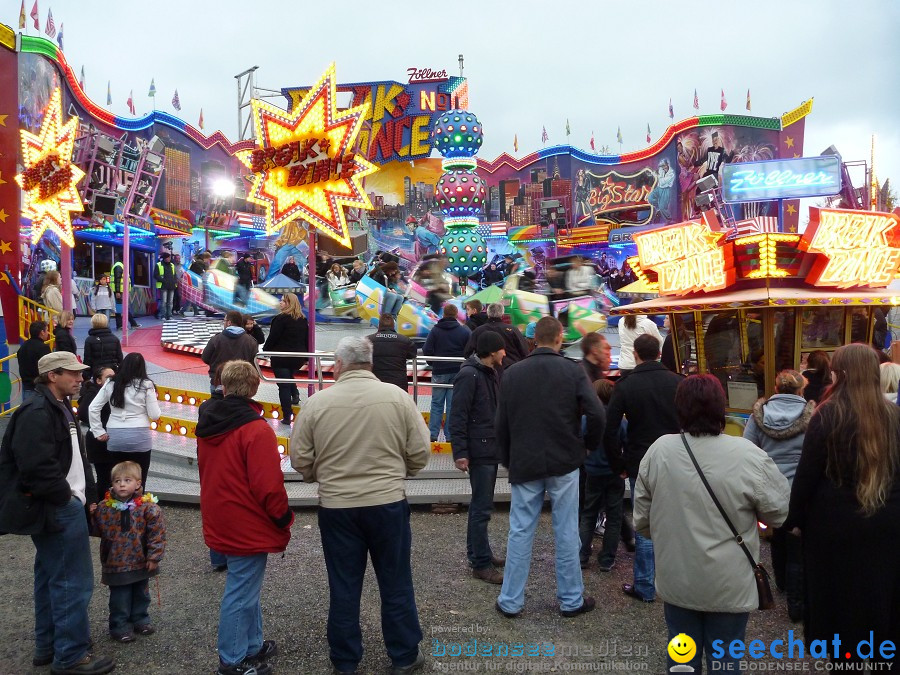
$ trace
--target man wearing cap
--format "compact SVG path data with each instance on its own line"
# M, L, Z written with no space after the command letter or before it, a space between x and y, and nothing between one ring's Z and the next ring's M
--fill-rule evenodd
M88 607L92 595L94 578L89 540L86 506L96 501L96 488L79 427L71 410L71 398L79 393L85 367L71 352L54 352L39 359L35 395L24 402L13 415L0 446L0 533L31 535L36 550L34 567L35 641L33 664L38 667L52 664L52 673L59 675L109 673L115 666L113 660L92 655Z
M154 277L156 288L158 292L159 302L156 314L157 319L162 312L165 320L170 320L172 316L172 311L174 299L174 293L177 286L177 281L175 267L171 260L171 253L164 251L160 254L160 258L157 263Z
M453 404L449 414L448 426L454 460L457 468L468 473L472 492L468 515L467 538L467 554L473 577L494 584L503 584L503 575L494 567L503 565L505 561L492 553L488 536L488 525L494 505L494 491L500 457L494 427L505 346L501 336L493 332L486 332L479 337L475 353L464 362L453 382Z

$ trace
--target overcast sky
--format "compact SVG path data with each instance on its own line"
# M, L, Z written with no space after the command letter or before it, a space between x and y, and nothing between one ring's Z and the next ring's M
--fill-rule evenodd
M236 1L155 0L151 3L103 0L39 0L42 32L49 7L57 27L64 25L64 53L76 72L84 65L88 95L105 105L107 81L111 81L114 114L127 115L126 99L133 88L139 115L152 108L146 91L155 77L158 107L196 124L202 106L207 134L219 127L231 140L237 138L236 74L257 64L257 86L274 89L312 83L330 61L336 61L339 81L405 80L408 66L426 67L458 75L458 55L463 52L470 91L470 109L481 118L486 136L481 154L489 159L511 148L517 134L520 154L541 148L541 128L545 125L552 144L564 142L567 117L572 131L570 143L586 150L593 130L598 149L605 144L617 153L616 130L621 127L624 152L644 147L648 123L654 141L669 123L667 108L671 96L677 121L693 114L693 92L698 91L701 115L719 113L720 88L725 90L729 113L744 114L747 89L751 91L753 116L778 116L815 96L814 110L807 120L804 154L815 155L833 143L847 160L869 159L871 134L876 134L876 175L900 184L900 1L888 0L767 0L712 2L653 0L605 0L402 2L278 0ZM21 0L4 0L4 22L16 28ZM181 114L173 111L170 100L177 87L182 105ZM27 14L35 0L25 0Z

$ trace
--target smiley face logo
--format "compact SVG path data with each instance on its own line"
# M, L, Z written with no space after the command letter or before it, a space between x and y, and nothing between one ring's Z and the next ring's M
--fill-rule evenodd
M670 658L677 663L684 664L692 660L696 654L696 645L693 639L688 635L684 633L680 633L673 638L668 644L667 651Z

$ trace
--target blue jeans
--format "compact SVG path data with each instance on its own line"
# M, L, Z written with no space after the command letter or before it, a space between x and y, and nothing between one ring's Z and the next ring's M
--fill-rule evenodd
M227 556L212 549L209 549L210 564L214 567L223 567L227 566Z
M390 290L386 290L384 298L382 312L391 314L396 318L403 304L404 298L403 296Z
M150 624L149 613L150 600L148 579L126 585L110 586L109 613L109 632L114 635L123 635L131 632L135 626L141 626Z
M635 531L635 549L633 566L634 590L645 600L655 600L655 564L653 542ZM630 477L629 481L632 499L632 505L635 486L635 478Z
M429 424L430 436L432 441L436 441L439 436L442 425L445 407L448 415L451 409L453 390L441 388L432 388L431 399L431 406ZM451 384L456 376L455 372L450 374L432 374L431 379L432 383L441 384ZM449 427L445 427L444 431L446 441L450 443Z
M367 560L370 555L378 583L381 600L381 624L385 646L394 667L404 667L413 663L418 654L418 646L423 637L416 608L410 561L411 544L410 509L406 499L393 503L367 507L341 508L319 508L318 519L329 583L330 601L327 631L331 660L336 669L350 671L356 669L363 655L360 621L360 601Z
M580 518L580 538L581 544L580 557L583 562L589 560L591 554L592 542L597 521L601 510L606 512L606 523L602 550L598 557L600 565L610 566L615 562L622 526L623 512L624 480L618 475L594 475L586 474L584 503Z
M552 510L552 523L555 541L557 597L562 611L576 610L582 606L584 586L579 560L578 509L578 493L579 471L576 469L568 474L522 483L511 484L510 520L506 563L503 582L497 604L506 612L518 612L523 608L525 599L525 587L530 569L534 535L541 512L545 492L550 496Z
M727 647L734 640L744 641L749 614L745 612L739 613L705 612L687 609L666 603L664 603L664 614L670 640L680 633L685 633L693 639L696 645L696 656L687 665L693 666L693 675L698 675L702 673L703 654L706 654L707 668L709 672L737 672L739 659L730 658ZM725 647L725 655L719 659L712 659L712 644L713 640L722 640ZM667 657L669 672L675 663ZM717 668L713 670L713 663L722 664Z
M36 550L34 568L35 636L35 657L53 656L53 667L59 669L69 668L85 656L90 646L90 633L88 607L93 591L93 569L84 504L73 496L67 504L56 509L56 522L62 531L49 534L31 535Z
M488 526L494 507L494 492L498 468L497 464L482 464L474 465L470 464L468 473L472 494L468 512L467 541L467 557L474 570L484 569L490 566L492 554L488 534Z
M220 660L224 665L233 666L258 653L263 643L262 616L260 596L268 555L266 552L247 556L226 555L228 569L224 593L221 603L218 636L218 651Z
M157 309L157 315L162 314L165 320L171 319L174 296L174 290L158 289L159 299L159 305Z

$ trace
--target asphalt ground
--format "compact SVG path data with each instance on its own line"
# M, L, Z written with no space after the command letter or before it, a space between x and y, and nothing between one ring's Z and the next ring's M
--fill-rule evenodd
M465 559L466 512L436 515L426 507L414 507L412 515L412 564L417 604L424 636L421 646L428 660L423 672L664 672L667 639L662 602L640 603L622 595L622 584L631 581L632 556L621 545L616 566L609 574L598 571L595 564L584 572L586 593L598 599L595 612L570 619L559 616L555 592L554 553L549 509L543 512L536 538L524 614L515 620L502 617L493 609L499 588L471 578ZM96 586L89 609L96 654L116 657L117 671L151 674L215 673L218 609L226 575L212 571L202 536L199 508L163 504L169 540L158 580L151 580L151 616L158 633L129 644L112 643L106 633L108 589L100 584L99 540L92 540ZM328 609L328 587L315 508L298 510L286 555L270 555L262 595L265 638L277 640L281 654L271 662L275 673L317 674L331 672L325 629ZM33 630L32 570L34 549L28 536L0 536L0 674L47 673L49 668L32 668ZM370 566L362 594L361 621L365 653L359 673L390 673L390 663L381 641L379 592ZM783 596L776 591L776 610L752 613L746 639L785 639L791 627L799 638L801 630L788 621ZM490 528L495 553L503 553L508 525L508 506L502 505L494 515ZM768 565L768 546L763 546L764 560ZM506 647L511 656L496 656ZM466 656L476 647L478 656Z

